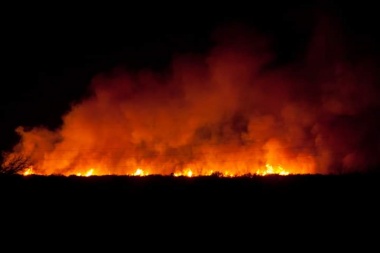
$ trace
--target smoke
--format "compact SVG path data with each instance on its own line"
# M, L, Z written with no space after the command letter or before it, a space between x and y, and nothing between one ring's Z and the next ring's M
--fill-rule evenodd
M293 62L285 64L273 64L277 57L270 39L244 26L234 25L217 30L213 36L216 46L206 55L189 54L175 57L168 71L158 73L150 70L132 71L121 68L94 76L90 87L92 95L73 105L71 109L63 118L63 126L53 131L40 126L29 130L20 127L16 130L21 139L7 159L20 154L29 158L36 173L45 174L69 174L84 173L91 168L98 174L133 174L139 167L147 173L170 174L190 170L196 174L209 174L217 171L227 174L239 175L261 171L269 166L283 169L291 173L342 173L367 171L380 165L379 113L379 89L376 65L366 58L350 58L350 47L346 47L344 34L339 32L339 26L331 23L331 19L323 18L316 25L306 53Z

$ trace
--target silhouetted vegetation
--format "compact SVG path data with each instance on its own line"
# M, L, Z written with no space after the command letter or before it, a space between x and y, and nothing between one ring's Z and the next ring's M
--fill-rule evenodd
M9 157L7 153L2 153L2 155L4 162L1 163L0 172L0 174L16 174L21 172L27 168L30 164L29 160L27 157L20 155L16 155L10 156Z

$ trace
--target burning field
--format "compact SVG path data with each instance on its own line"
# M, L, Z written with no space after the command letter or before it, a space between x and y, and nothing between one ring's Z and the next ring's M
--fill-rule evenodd
M45 5L28 12L42 24L33 26L29 34L15 29L23 45L32 47L37 56L19 59L15 55L22 45L11 51L12 59L4 65L18 62L29 70L39 61L37 84L14 85L12 95L5 94L0 101L0 135L1 152L0 167L0 215L4 234L12 238L3 237L2 243L12 242L11 250L20 245L48 247L50 251L73 243L71 249L79 249L77 244L96 247L103 242L108 250L118 243L122 244L117 250L142 251L144 246L159 250L158 246L176 247L176 252L208 250L203 244L211 243L213 253L218 246L226 250L229 242L235 251L246 242L244 251L260 249L258 242L270 240L264 249L283 242L308 250L327 242L325 249L332 249L329 242L337 242L340 249L364 236L367 241L359 246L363 250L368 241L378 242L374 232L379 230L380 154L380 38L367 41L366 31L352 26L357 20L341 19L321 9L331 1L300 1L300 7L292 8L290 2L255 1L240 20L249 22L229 22L219 10L219 3L203 18L191 12L187 17L184 13L190 5L202 10L205 5L181 4L174 15L172 6L166 10L168 16L145 2L142 12L136 11L129 2L118 15L108 12L117 22L108 18L101 3L101 13L93 12L89 3L77 20L60 5L54 10ZM18 76L27 76L26 80L33 79L21 68L10 75L18 82ZM56 22L39 14L38 10L53 16L63 13ZM13 86L11 82L3 78L4 85ZM351 6L356 9L364 3L356 3ZM15 141L10 137L9 130L14 133ZM78 5L65 5L76 10ZM219 20L213 20L213 15L220 15ZM315 8L310 2L319 2ZM84 16L89 12L94 18Z
M62 125L54 130L43 126L27 127L19 126L16 130L21 139L11 152L5 153L3 167L7 168L21 161L23 167L16 172L22 174L78 176L105 175L166 175L191 177L213 175L228 177L249 175L330 174L341 174L373 171L379 168L380 160L379 81L377 65L368 57L352 56L352 50L343 32L327 18L320 18L316 23L304 53L294 61L284 64L278 63L271 39L242 25L231 25L215 31L212 37L215 46L205 55L192 53L174 56L171 66L161 72L145 69L134 71L121 67L94 76L90 86L90 94L72 105L70 110L62 117Z

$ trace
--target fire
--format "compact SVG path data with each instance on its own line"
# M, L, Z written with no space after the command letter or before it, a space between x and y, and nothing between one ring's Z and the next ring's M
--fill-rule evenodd
M28 167L23 171L22 175L26 176L35 174L33 170L33 168L34 167L30 166Z
M206 176L217 175L223 177L236 177L243 176L242 174L238 174L228 171L220 172L212 170L206 171L203 173L195 173L189 168L182 171L171 174L176 177L185 176L185 177L202 176ZM291 174L293 174L286 170L281 166L279 165L275 167L270 164L266 164L264 169L260 169L253 173L253 175L263 176L270 175L280 175L285 176ZM152 175L140 168L137 168L135 172L130 174L125 174L131 176L145 176ZM98 175L95 170L96 169L91 168L84 173L75 173L76 176L80 176L87 177L94 175ZM36 174L33 170L33 166L29 166L31 167L26 168L22 174L22 175L26 176Z
M158 155L154 156L147 156L144 160L139 157L127 156L121 158L119 163L109 166L111 161L105 158L113 156L113 152L119 152L118 150L114 150L106 155L102 162L96 159L89 160L89 157L98 155L103 156L102 152L87 153L82 160L78 159L71 169L65 171L60 174L66 176L73 175L87 177L95 175L120 175L137 176L160 175L172 175L176 177L182 176L187 177L207 176L234 177L253 175L263 176L270 175L280 175L284 176L292 174L301 174L312 173L315 167L315 162L312 156L305 154L294 155L286 150L279 141L275 139L271 139L264 144L261 150L258 151L247 146L239 152L239 146L236 152L228 151L222 156L217 153L221 150L208 150L208 152L190 154L194 160L186 163L181 160L187 157L183 155L171 156ZM33 174L50 175L49 170L43 170L42 168L61 168L67 166L68 162L64 159L60 159L55 155L62 155L63 152L52 153L51 159L48 155L43 163L37 164L43 167L33 166L27 167L22 174L27 175ZM82 168L90 168L85 170Z
M148 173L144 172L145 171L140 168L139 168L131 175L136 176L145 176L150 175Z
M80 173L75 173L76 176L81 176L88 177L93 175L94 173L94 169L92 168L90 169L86 172L84 174Z
M92 175L94 171L94 169L91 169L85 173L86 178L87 177Z
M192 177L193 175L193 171L190 169L186 169L182 172L177 172L173 174L175 177L184 176L188 177Z
M268 164L265 165L266 169L267 170L259 170L255 173L258 175L262 175L262 176L274 174L283 175L289 175L290 173L288 171L284 170L282 166L278 165L278 166L274 168L272 165Z
M316 43L323 42L322 48L311 48L312 55L305 57L301 63L282 67L277 61L265 38L261 39L258 34L233 34L240 29L230 29L231 34L220 32L220 43L205 56L175 58L167 72L159 73L145 69L140 72L121 69L96 75L90 83L89 95L73 105L62 118L62 125L56 129L41 127L28 128L18 127L16 131L20 137L20 142L13 148L12 155L5 157L5 165L19 165L12 158L23 157L33 166L24 170L23 175L35 174L48 175L54 174L86 176L101 175L127 175L132 176L167 175L192 177L216 175L226 177L235 177L247 175L280 175L326 173L336 170L353 171L379 164L378 148L379 138L373 138L379 128L377 113L379 92L376 78L371 76L378 69L369 69L364 64L362 73L356 73L360 65L344 63L346 57L334 60L335 43L329 44L331 32L319 34L315 38ZM369 144L363 150L363 143Z

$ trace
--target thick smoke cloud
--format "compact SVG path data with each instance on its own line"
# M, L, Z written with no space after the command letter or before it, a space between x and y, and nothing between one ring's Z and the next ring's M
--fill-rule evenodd
M73 105L71 111L64 115L62 126L54 131L39 127L29 130L18 127L21 140L8 159L21 154L29 158L35 172L43 174L69 174L84 173L92 168L97 174L132 174L139 168L148 173L161 174L184 173L190 169L195 174L209 174L216 171L226 174L239 175L261 171L269 168L283 169L291 173L330 173L363 172L376 168L380 165L379 115L379 89L378 68L367 58L350 58L350 48L345 43L346 37L330 19L322 18L316 25L306 53L295 62L275 66L276 54L272 47L272 41L247 27L235 25L220 29L212 36L217 45L206 55L189 54L175 57L168 71L158 73L150 70L132 71L121 68L95 76L91 84L92 95Z

